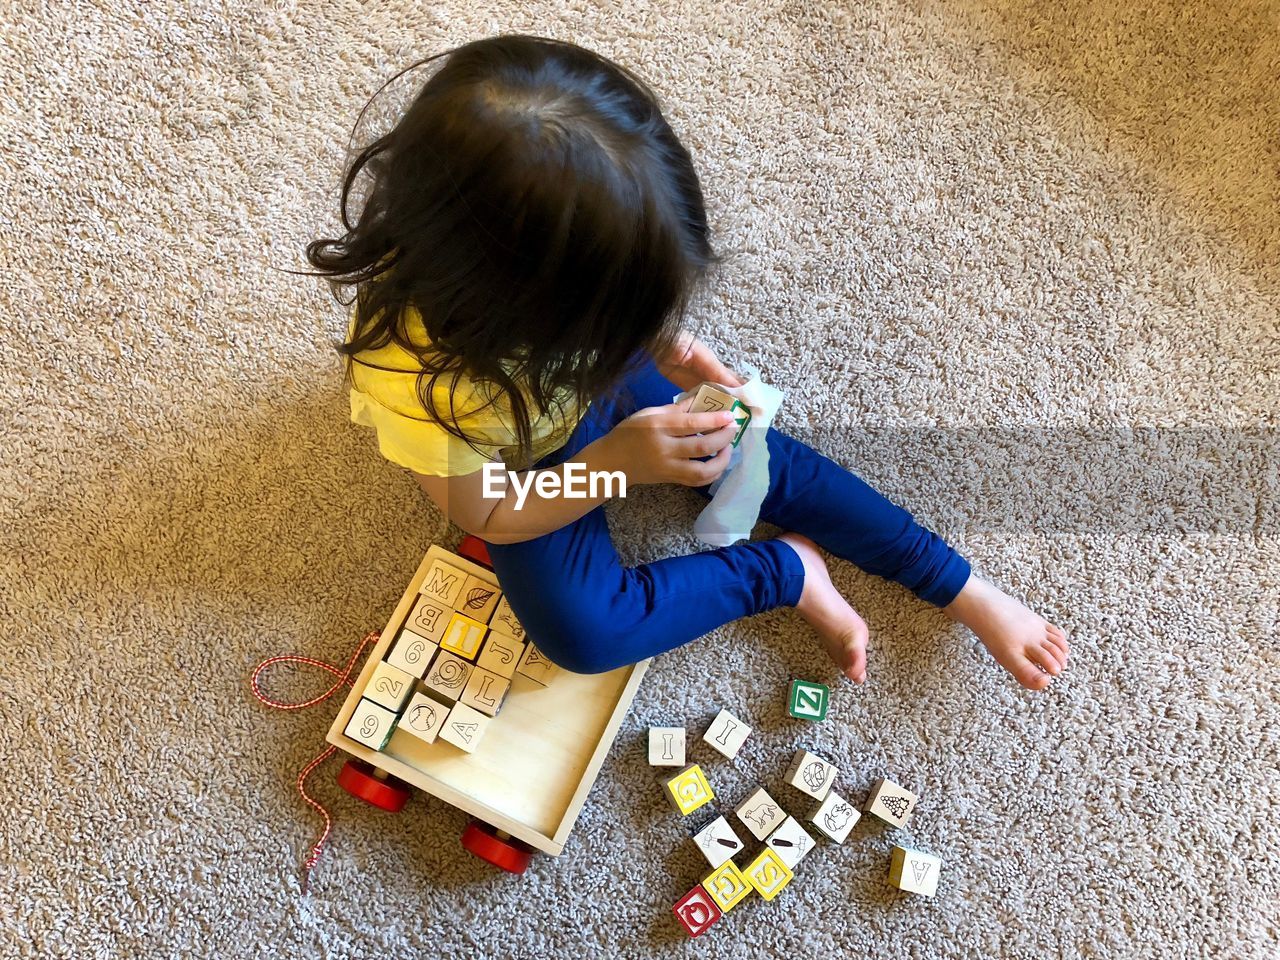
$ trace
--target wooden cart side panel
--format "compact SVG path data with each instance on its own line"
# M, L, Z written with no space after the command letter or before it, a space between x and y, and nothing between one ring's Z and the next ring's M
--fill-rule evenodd
M552 840L558 849L562 849L598 776L599 771L613 744L621 724L628 712L642 679L652 660L647 659L634 665L627 683L621 694L610 719L600 738L598 745L586 769L583 773L576 791L567 808Z

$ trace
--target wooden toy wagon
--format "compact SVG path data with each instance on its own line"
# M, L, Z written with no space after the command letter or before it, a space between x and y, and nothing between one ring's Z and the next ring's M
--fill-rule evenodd
M531 642L503 596L482 541L467 536L455 554L431 545L326 736L329 743L352 755L339 774L339 784L350 793L387 811L400 811L414 786L474 816L462 835L466 850L505 870L520 874L536 849L556 856L561 852L650 661L585 676L560 669L545 658Z

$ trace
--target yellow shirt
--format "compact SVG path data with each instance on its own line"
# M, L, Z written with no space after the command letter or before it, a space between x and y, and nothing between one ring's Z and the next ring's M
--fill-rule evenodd
M479 471L486 463L513 453L517 437L511 425L510 406L504 399L477 413L487 395L465 377L440 376L433 389L433 400L442 414L450 410L451 395L457 423L469 436L483 441L478 451L431 419L417 393L418 359L394 342L377 350L361 353L351 367L354 386L350 392L351 421L374 428L383 457L417 473L435 476L461 476ZM563 414L547 413L532 422L533 460L562 447L585 412L568 396L563 403ZM406 309L406 331L413 342L428 343L426 330L416 309ZM391 369L385 370L367 366L358 361Z

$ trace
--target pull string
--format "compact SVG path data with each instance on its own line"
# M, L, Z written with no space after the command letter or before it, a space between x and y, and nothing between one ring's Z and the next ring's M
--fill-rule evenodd
M343 668L313 658L297 655L285 655L268 658L257 665L249 679L254 698L266 706L282 710L300 710L322 703L343 687L351 684L351 674L364 651L380 639L381 631L372 631L364 636ZM261 675L268 668L277 664L294 664L320 668L338 679L324 693L307 700L296 702L278 700L266 694L261 687ZM324 821L323 831L313 844L307 857L302 864L301 891L306 892L310 873L318 861L332 829L332 819L327 809L307 792L305 785L306 779L315 769L336 752L336 747L329 745L302 768L296 781L296 787L303 800L321 815Z

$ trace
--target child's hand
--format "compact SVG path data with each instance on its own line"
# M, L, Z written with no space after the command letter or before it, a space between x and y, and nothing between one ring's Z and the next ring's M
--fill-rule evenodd
M690 333L684 330L679 336L671 352L665 356L654 358L661 373L683 390L692 390L706 381L729 387L741 386L741 380L720 361L708 347Z
M621 470L626 475L628 484L673 483L689 486L704 486L716 480L729 464L732 440L736 430L732 414L726 411L690 414L675 403L664 406L644 408L623 421L603 438L609 468ZM711 457L707 461L694 458Z

